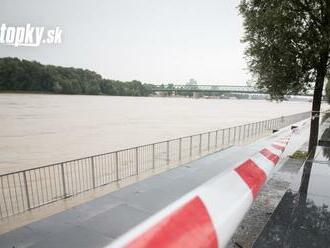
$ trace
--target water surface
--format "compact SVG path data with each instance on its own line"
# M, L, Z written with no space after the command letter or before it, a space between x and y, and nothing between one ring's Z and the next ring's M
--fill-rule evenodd
M261 100L230 100L208 99L133 97L61 95L18 94L0 94L0 173L58 162L135 146L221 128L287 115L310 110L312 103L304 102L286 102L278 103Z

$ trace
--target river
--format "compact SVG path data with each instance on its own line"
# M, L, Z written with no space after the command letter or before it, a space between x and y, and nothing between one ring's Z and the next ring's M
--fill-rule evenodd
M135 146L221 128L307 111L312 107L310 102L286 102L278 103L261 100L229 100L207 99L171 98L99 96L24 94L0 94L0 173L9 172L87 156Z

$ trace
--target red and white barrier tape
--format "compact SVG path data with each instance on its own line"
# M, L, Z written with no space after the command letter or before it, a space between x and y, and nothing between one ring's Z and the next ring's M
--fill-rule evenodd
M149 247L225 247L228 242L249 209L254 199L269 176L271 172L279 160L281 155L289 141L289 137L286 137L261 150L249 159L240 164L232 170L221 174L202 185L170 205L130 231L111 244L110 247L128 247L132 248Z

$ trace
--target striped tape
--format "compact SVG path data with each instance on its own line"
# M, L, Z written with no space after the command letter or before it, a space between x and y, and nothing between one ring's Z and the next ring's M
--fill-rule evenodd
M253 201L257 196L261 188L278 162L282 153L289 141L289 136L281 139L262 149L253 156L237 166L232 170L225 172L202 185L170 205L130 231L111 244L110 247L127 247L131 248L150 247L212 247L225 247L249 209Z

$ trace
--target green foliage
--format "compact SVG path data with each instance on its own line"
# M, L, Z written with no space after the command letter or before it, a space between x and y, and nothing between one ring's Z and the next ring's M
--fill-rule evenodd
M302 151L296 151L294 154L290 155L290 158L304 160L307 158L308 154L308 152Z
M240 12L244 19L245 36L243 42L249 43L246 52L250 71L254 76L256 84L259 88L267 90L273 99L283 99L283 95L303 92L315 85L318 73L322 77L325 70L329 69L328 62L330 43L330 4L329 0L316 0L312 1L306 0L277 0L271 1L249 0L242 0L239 7Z
M0 58L0 91L30 91L49 92L67 94L83 94L98 95L102 94L109 95L132 96L145 96L151 93L152 85L144 85L138 81L124 82L112 80L104 79L98 74L92 71L74 68L70 68L48 65L43 65L34 61L21 60L17 58Z

